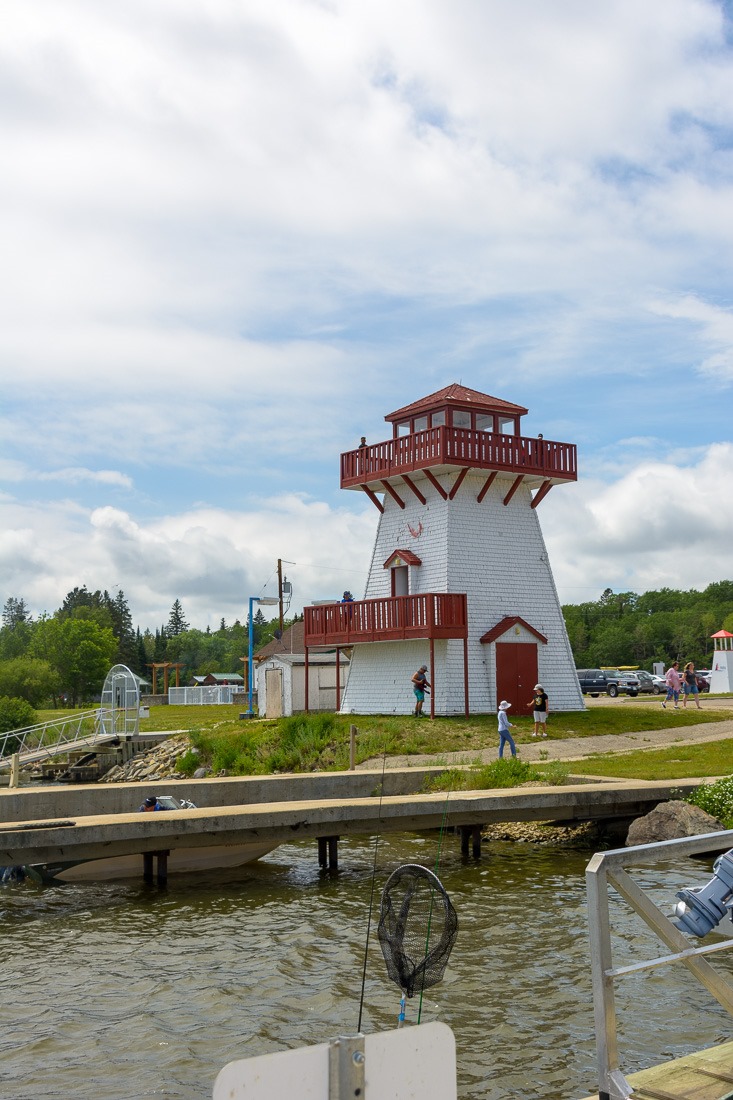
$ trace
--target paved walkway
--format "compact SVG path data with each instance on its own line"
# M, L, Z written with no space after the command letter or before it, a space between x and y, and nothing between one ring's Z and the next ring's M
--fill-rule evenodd
M733 717L718 722L680 728L670 724L669 728L626 734L557 739L551 737L518 744L520 759L533 762L557 760L572 761L603 753L619 753L691 742L702 743L733 738ZM403 768L450 764L490 763L497 758L497 748L493 747L482 750L450 752L433 755L390 756L386 763L387 768ZM381 767L382 759L373 759L358 765L359 769Z

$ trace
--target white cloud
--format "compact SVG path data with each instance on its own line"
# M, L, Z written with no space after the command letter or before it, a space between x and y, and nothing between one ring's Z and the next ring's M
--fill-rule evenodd
M577 547L552 530L568 562L567 581L642 587L693 568L731 572L706 509L641 507L649 539L635 539L625 502L704 470L711 444L729 432L723 404L701 391L694 415L675 398L698 369L714 388L732 380L733 72L722 7L714 0L658 0L652 4L477 0L449 6L439 0L242 1L124 0L114 5L8 0L0 43L0 236L0 359L4 397L0 419L3 582L38 608L54 608L74 584L123 583L140 620L158 621L176 596L190 599L189 618L231 615L280 555L299 560L296 589L323 596L325 579L358 591L362 566L345 571L374 516L354 519L338 496L337 455L361 436L384 438L383 414L454 380L531 407L532 430L581 443L585 482L551 494L541 511L586 531ZM679 518L689 513L691 553Z
M202 627L245 617L248 596L277 592L275 569L278 556L292 563L284 567L294 586L293 611L314 599L336 597L346 588L363 595L377 521L375 509L353 512L295 494L284 494L247 509L193 508L146 522L109 505L85 513L68 502L49 511L13 503L0 506L5 521L0 536L0 568L5 579L0 598L21 597L35 610L54 610L74 585L124 590L136 623L152 627L166 620L173 601L179 597L191 624ZM597 599L605 588L640 591L664 587L701 589L711 582L730 576L730 547L733 543L733 444L712 445L692 467L644 461L610 485L587 479L575 485L556 487L538 509L561 600L570 604Z
M733 444L712 445L695 465L683 466L658 462L643 462L611 484L585 479L573 486L555 488L539 510L554 573L563 602L575 603L596 599L605 588L638 591L661 588L698 589L731 575L730 547L733 543Z
M661 315L670 317L676 320L689 321L700 330L702 343L712 350L712 354L703 359L699 366L701 373L711 378L715 382L727 385L733 382L733 307L722 307L702 300L694 295L687 295L677 300L666 303L660 302L654 303L652 308Z

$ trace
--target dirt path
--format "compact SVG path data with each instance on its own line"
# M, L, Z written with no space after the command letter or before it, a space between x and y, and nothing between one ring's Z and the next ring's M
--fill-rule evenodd
M619 753L656 747L664 747L685 743L701 743L733 738L733 718L729 717L719 722L681 728L672 725L668 728L620 735L612 735L578 738L555 739L551 737L518 745L520 759L533 762L555 760L572 761L603 753ZM493 747L478 751L447 752L434 755L391 756L386 761L387 768L425 767L434 764L465 764L479 762L488 763L496 759L497 749ZM382 766L381 758L371 760L358 765L358 769Z

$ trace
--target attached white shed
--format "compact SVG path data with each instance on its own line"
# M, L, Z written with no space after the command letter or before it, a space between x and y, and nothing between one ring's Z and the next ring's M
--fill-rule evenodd
M270 719L305 711L305 655L301 653L278 653L270 656L256 668L256 681L259 715ZM312 653L309 658L309 711L336 712L336 659L333 653ZM342 653L340 657L340 678L342 695L346 682L349 664L348 658Z

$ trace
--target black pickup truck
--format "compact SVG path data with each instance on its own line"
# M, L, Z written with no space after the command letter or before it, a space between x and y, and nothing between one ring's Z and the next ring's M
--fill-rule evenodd
M627 694L634 697L639 693L640 685L639 680L631 673L624 673L614 670L604 670L596 668L576 670L582 693L597 697L604 692L610 697L614 698L621 694Z

